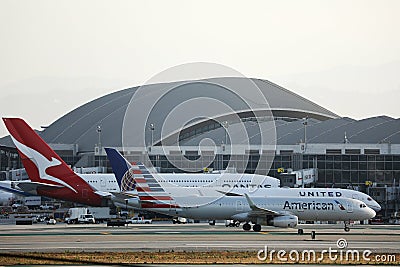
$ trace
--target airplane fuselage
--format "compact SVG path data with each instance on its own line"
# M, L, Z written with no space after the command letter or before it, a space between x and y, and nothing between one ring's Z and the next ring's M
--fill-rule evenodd
M273 211L282 215L293 215L297 216L299 220L326 221L337 221L360 220L368 219L375 216L375 212L359 200L344 198L304 198L298 197L294 198L280 197L252 197L252 201L259 207L264 209ZM179 216L202 220L242 219L242 221L246 221L246 216L252 213L252 209L244 197L224 197L216 200L212 198L204 197L197 198L175 197L170 208L147 208L151 210L173 216ZM176 205L180 207L173 207Z

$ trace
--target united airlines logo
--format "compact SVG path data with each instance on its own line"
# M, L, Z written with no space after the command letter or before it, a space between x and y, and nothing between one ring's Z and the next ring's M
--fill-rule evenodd
M136 186L136 182L134 178L134 176L130 168L124 175L121 181L121 190L122 192L131 191L135 190Z

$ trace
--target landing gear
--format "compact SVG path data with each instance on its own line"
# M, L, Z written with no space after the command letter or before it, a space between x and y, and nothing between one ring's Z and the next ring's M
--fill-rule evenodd
M304 234L304 230L302 229L298 229L298 235L303 235Z
M311 231L311 239L314 240L315 240L316 232L315 231Z
M249 223L245 223L244 225L243 223L243 230L248 231L251 229L251 225Z
M254 224L253 227L253 231L258 232L262 231L261 230L261 225L259 224Z
M349 232L350 230L350 226L349 228L350 222L344 222L345 226L344 225L344 230L345 232Z

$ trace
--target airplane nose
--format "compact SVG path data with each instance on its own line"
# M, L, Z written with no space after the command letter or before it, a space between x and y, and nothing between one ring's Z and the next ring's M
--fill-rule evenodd
M376 212L372 209L370 207L368 212L370 217L370 218L374 218L376 216Z
M375 212L377 212L381 210L381 206L377 203L374 203L376 204L372 207Z

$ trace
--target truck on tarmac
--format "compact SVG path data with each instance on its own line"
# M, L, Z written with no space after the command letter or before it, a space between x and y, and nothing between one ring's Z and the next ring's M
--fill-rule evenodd
M81 214L78 219L78 223L90 224L94 224L96 222L95 219L92 214Z
M99 223L110 220L111 218L115 217L114 215L110 215L110 208L108 207L77 207L75 208L70 208L67 213L64 221L69 224L84 223L91 223L93 220L93 223Z
M181 217L175 217L175 219L174 217L172 221L173 223L174 224L185 224L189 222L187 218Z
M132 217L134 218L127 219L126 222L128 224L152 224L152 220L150 219L146 219L143 217Z

